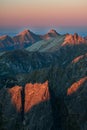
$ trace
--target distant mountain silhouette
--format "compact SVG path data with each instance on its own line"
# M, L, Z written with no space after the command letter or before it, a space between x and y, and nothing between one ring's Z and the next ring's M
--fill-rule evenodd
M40 36L41 35L37 35L29 30L24 30L24 31L18 34L17 36L13 37L14 42L21 43L21 44L26 43L34 43L40 40L42 40Z
M3 51L8 50L21 49L26 48L34 44L34 43L37 43L36 45L31 47L29 50L32 51L34 50L39 51L37 50L43 51L47 50L52 51L56 49L56 46L58 49L60 44L65 45L69 44L70 45L74 44L87 43L87 39L86 37L84 38L80 36L76 33L74 35L70 34L60 35L60 34L55 31L57 30L51 29L48 33L44 35L40 35L36 34L29 30L25 30L21 32L17 35L13 37L7 36L9 35L0 36L0 50ZM38 45L38 48L36 48L37 45ZM55 46L54 48L53 50L53 46ZM57 46L54 45L56 44ZM54 37L54 41L53 39ZM53 41L53 45L52 43ZM44 47L43 45L44 43ZM40 42L38 43L37 42ZM48 44L49 43L51 44Z
M24 48L33 44L33 43L37 43L35 42L45 39L43 40L47 40L53 37L57 37L59 34L54 30L50 30L47 34L43 35L40 35L36 34L29 30L25 30L21 32L17 35L13 37L7 36L9 35L0 36L0 50L3 50L1 51L5 50L9 50Z
M56 37L60 35L60 34L55 31L57 30L52 30L54 29L51 30L46 34L43 36L42 35L42 39L48 40L49 39L53 37L55 38Z

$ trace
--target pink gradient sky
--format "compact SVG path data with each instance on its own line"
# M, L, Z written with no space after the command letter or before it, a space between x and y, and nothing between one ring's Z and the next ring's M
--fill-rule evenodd
M63 26L87 26L87 0L0 0L0 27L19 27L28 26L33 27L50 26L56 26L54 27Z

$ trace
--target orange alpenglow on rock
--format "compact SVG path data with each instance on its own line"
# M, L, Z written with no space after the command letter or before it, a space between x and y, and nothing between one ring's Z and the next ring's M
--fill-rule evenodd
M75 58L72 62L72 63L76 63L82 59L83 57L87 56L87 54L83 55L82 55Z
M56 37L60 35L60 34L56 32L57 31L53 29L51 30L46 34L43 36L42 35L42 39L47 40L53 37Z
M42 84L40 83L31 84L31 83L26 84L25 89L25 112L27 112L31 109L30 108L37 104L39 104L39 103L44 101L49 100L50 95L49 94L48 85L48 81L46 81L46 82Z
M39 104L41 102L49 100L50 96L48 88L48 81L47 81L43 83L37 83L33 84L31 83L27 83L25 86L25 100L24 107L24 111L27 112L35 105ZM14 86L13 88L9 88L8 92L10 93L11 97L12 104L16 107L17 111L20 112L21 110L22 105L22 101L21 97L22 99L21 93L23 88L20 86Z
M87 43L85 39L86 38L84 38L80 36L76 33L73 35L71 34L67 34L63 43L62 46L67 45L72 45L76 44Z
M11 98L12 103L16 108L19 113L21 110L22 103L21 99L21 95L22 87L20 86L14 86L16 87L9 88L8 90L9 94L10 92Z
M85 56L83 55L76 57L72 62L72 63L76 63Z
M84 82L87 81L87 77L83 77L85 78L82 78L78 81L72 84L70 88L68 88L67 93L67 95L70 95L77 91Z

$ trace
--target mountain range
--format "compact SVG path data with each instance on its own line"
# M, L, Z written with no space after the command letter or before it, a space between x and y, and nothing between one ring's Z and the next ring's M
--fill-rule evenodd
M67 33L63 35L61 35L54 30L49 31L46 35L42 36L43 35L37 35L28 30L26 30L16 36L18 37L11 38L12 40L21 44L32 44L26 47L21 46L21 50L17 48L10 51L1 52L0 57L0 128L6 130L46 130L86 130L87 128L87 88L87 39L80 36L76 33L72 35ZM6 38L5 35L1 41L4 42ZM15 44L10 40L10 44Z
M13 37L7 36L9 35L0 36L0 50L11 50L17 48L17 49L20 48L18 49L23 48L29 46L36 42L44 39L45 40L50 39L52 37L57 37L59 34L54 30L50 30L47 34L43 35L38 35L29 30L24 30L24 31Z
M47 40L47 43L50 42L51 39L59 38L58 40L60 41L57 41L63 43L63 45L67 43L67 44L71 43L73 44L77 43L75 44L81 43L85 43L87 42L87 38L86 37L84 38L80 36L76 33L73 35L69 34L61 35L54 30L53 29L51 30L46 34L44 35L40 35L36 34L29 30L25 30L22 32L21 32L17 35L13 37L7 36L9 35L0 36L0 51L5 51L17 49L21 49L26 48L32 45L33 44L39 42L37 41L42 41L42 44L44 40L46 42Z

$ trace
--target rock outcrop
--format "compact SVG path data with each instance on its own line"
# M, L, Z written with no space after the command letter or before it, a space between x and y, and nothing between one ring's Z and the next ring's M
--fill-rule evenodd
M48 88L48 81L45 82L41 84L42 83L37 83L33 84L31 83L27 83L24 88L20 86L16 86L9 88L2 89L0 90L0 94L2 97L0 98L0 102L2 102L2 109L4 117L7 119L9 118L8 123L3 125L8 126L7 128L8 130L12 128L14 130L16 130L16 124L19 119L18 125L20 126L21 125L20 129L21 127L22 129L23 122L25 122L26 124L27 120L30 124L30 121L29 121L31 117L30 115L30 118L29 118L26 113L31 113L32 115L32 112L31 112L33 107L38 106L40 105L38 104L42 104L43 108L44 107L44 103L47 102L48 102L46 108L47 106L47 110L48 110L48 106L50 110L50 106L49 102L50 96ZM48 113L47 112L44 108L39 111L39 107L37 107L38 115L40 112L40 114L43 118L42 110L46 111L46 116L47 116ZM28 126L23 126L24 127L26 128ZM45 117L45 118L47 121L46 117ZM32 130L34 129L32 128L31 128ZM5 109L8 108L7 110ZM33 115L35 112L34 110L34 112ZM5 98L2 98L3 97ZM12 121L14 122L11 122Z
M72 45L84 43L87 43L85 39L86 38L84 38L80 36L76 33L74 35L70 34L67 34L63 43L62 46L67 45Z
M83 85L86 80L87 82L87 77L83 77L85 78L82 78L78 81L74 83L69 87L71 88L68 88L67 93L67 95L70 95L74 93Z

